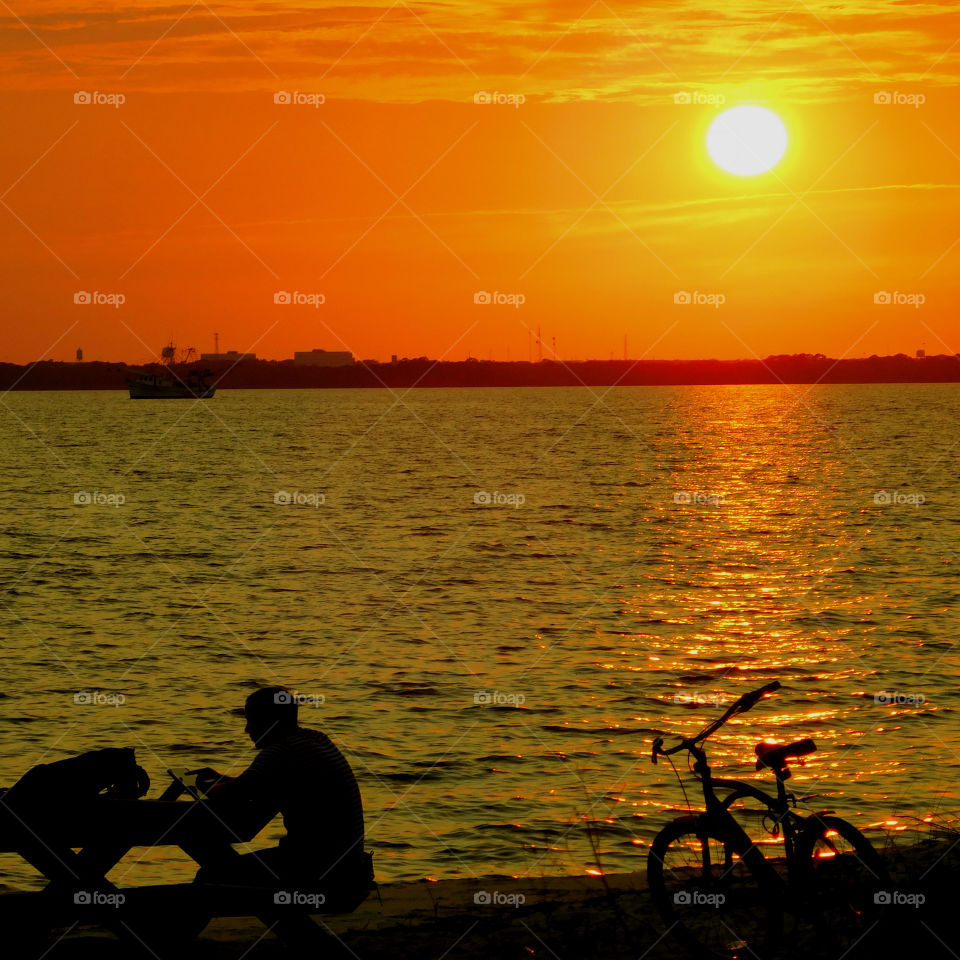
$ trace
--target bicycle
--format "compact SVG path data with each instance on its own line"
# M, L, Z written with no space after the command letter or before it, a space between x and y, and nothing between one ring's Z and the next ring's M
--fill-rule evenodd
M761 743L756 748L756 770L769 769L777 779L775 797L753 783L712 776L703 743L730 719L752 708L762 698L781 687L776 681L739 698L725 713L693 737L665 750L662 737L653 741L652 762L685 750L703 790L705 811L676 818L659 832L648 853L647 874L651 896L668 930L694 957L721 960L750 956L769 957L782 941L785 911L812 921L819 946L831 949L856 946L879 921L883 890L890 890L889 877L879 853L855 826L825 810L802 816L794 807L809 798L798 798L786 790L790 762L815 752L816 744L809 738L780 746ZM747 798L760 802L770 839L753 841L737 819L749 812L737 805ZM760 846L783 843L783 854L775 859L765 856Z

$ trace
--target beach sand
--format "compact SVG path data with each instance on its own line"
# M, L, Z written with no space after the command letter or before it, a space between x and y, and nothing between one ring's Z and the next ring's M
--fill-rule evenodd
M318 917L330 934L330 950L321 956L381 960L398 957L428 960L477 960L481 958L575 960L582 958L666 960L686 955L666 933L647 892L644 873L622 875L530 878L493 877L381 884L379 897L375 893L351 915ZM954 922L956 892L960 887L960 841L948 837L886 851L895 890L924 894L923 908L894 909L848 956L873 956L907 948L935 958L960 956ZM304 950L284 944L254 918L225 918L213 920L195 942L172 951L158 948L153 954L161 960L239 960L245 958L292 956ZM110 960L131 956L131 948L104 931L95 928L69 931L42 949L5 956ZM785 943L775 956L837 959L837 954L817 947L816 919L787 921Z

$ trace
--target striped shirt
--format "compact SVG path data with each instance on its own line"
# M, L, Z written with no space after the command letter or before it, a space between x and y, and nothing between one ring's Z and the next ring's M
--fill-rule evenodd
M280 848L299 861L333 865L339 860L344 867L363 851L364 825L361 794L351 767L341 752L323 732L301 727L289 735L270 743L259 750L252 764L238 779L251 797L282 815L287 834L280 842Z

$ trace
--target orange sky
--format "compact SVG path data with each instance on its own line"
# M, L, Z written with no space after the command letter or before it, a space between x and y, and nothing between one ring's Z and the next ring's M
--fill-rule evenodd
M350 349L358 358L402 356L526 358L531 329L564 358L621 356L626 333L631 357L740 357L799 352L857 356L901 352L958 352L960 116L960 11L947 2L643 3L419 3L363 6L293 1L290 5L122 3L94 13L62 0L1 6L0 246L5 320L0 360L70 359L81 345L87 359L147 360L172 336L181 347L236 349L280 359L300 348ZM720 171L706 156L703 138L717 106L675 102L677 93L765 105L783 118L791 141L785 159L770 173L744 179ZM277 291L324 294L322 306L273 303ZM679 291L723 294L720 306L675 304ZM77 291L123 294L123 305L73 303ZM473 303L477 291L523 294L523 305ZM873 303L879 291L923 295L922 306ZM324 104L273 102L279 91L325 95ZM473 102L479 90L523 97L523 104ZM73 102L80 92L123 95L123 104Z

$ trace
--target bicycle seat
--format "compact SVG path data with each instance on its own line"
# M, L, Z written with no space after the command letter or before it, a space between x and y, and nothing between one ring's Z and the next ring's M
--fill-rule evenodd
M816 744L812 739L806 738L789 744L779 745L762 742L755 747L755 752L757 756L756 769L770 768L778 774L786 769L789 759L806 756L816 751Z

